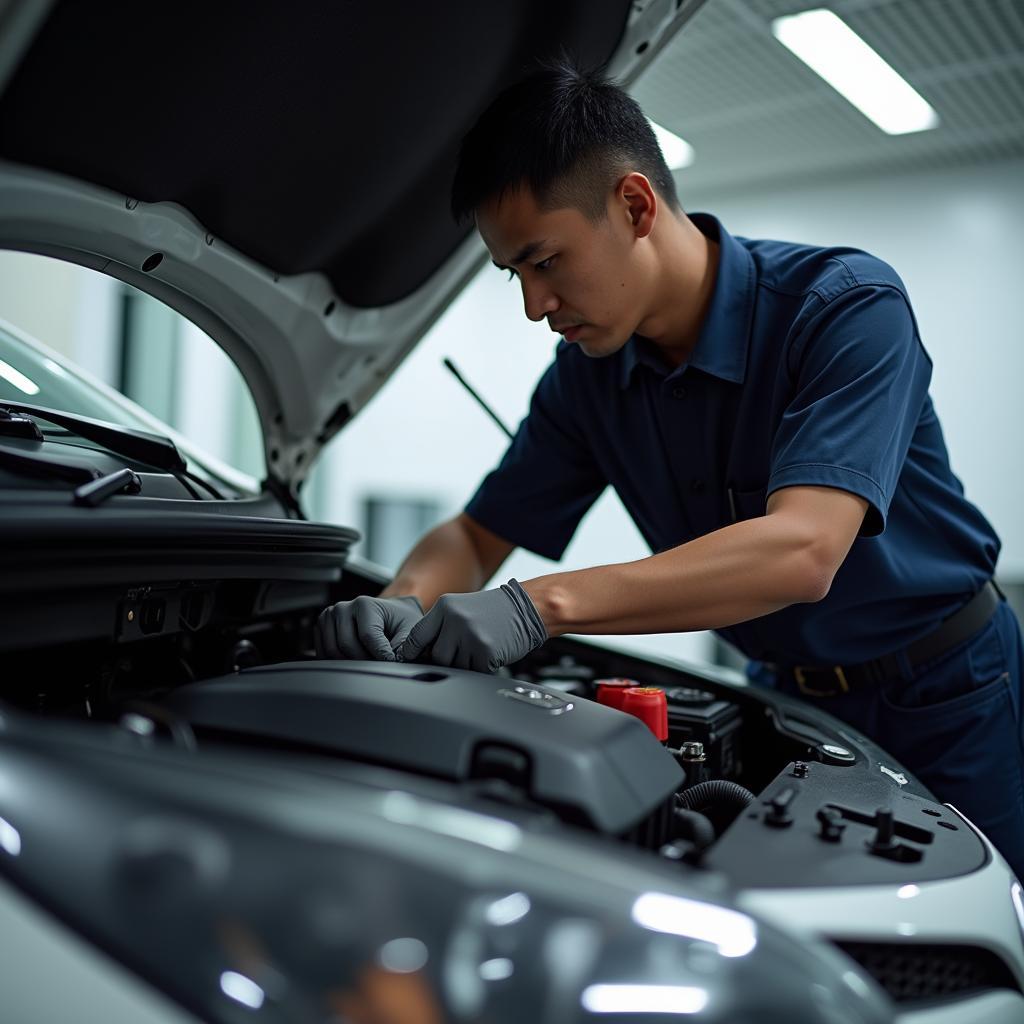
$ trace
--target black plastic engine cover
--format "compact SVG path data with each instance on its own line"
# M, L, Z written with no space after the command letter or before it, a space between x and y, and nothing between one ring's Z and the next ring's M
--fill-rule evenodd
M162 702L197 728L296 744L455 781L490 775L514 779L536 802L564 811L601 832L616 835L626 832L662 806L684 783L683 769L640 721L620 712L535 685L476 673L414 665L376 662L318 661L259 667L230 676L185 686L172 692Z

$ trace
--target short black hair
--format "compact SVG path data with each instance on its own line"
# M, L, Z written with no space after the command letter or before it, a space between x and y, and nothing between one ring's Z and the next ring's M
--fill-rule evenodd
M605 215L608 193L620 176L636 169L649 179L663 200L681 210L674 181L650 124L637 103L599 70L583 71L566 55L541 62L524 78L500 92L463 139L452 190L452 213L458 223L470 217L483 202L504 197L510 190L526 185L543 208L576 207L595 223Z

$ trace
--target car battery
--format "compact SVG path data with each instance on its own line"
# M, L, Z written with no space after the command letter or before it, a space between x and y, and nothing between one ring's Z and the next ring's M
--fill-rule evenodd
M717 697L711 692L697 688L678 687L667 689L669 736L668 745L677 750L683 743L695 741L703 744L706 758L704 777L724 779L737 778L741 769L740 733L741 715L739 707Z

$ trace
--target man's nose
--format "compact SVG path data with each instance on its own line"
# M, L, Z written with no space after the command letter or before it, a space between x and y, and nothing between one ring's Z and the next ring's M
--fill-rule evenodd
M556 295L540 281L528 282L524 279L522 283L525 314L531 321L538 322L544 319L548 315L558 310L560 303Z

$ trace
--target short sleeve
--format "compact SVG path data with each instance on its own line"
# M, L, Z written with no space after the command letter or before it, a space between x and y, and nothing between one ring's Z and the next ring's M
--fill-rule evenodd
M472 519L511 543L553 560L560 559L580 521L604 489L607 482L594 459L589 443L579 428L579 417L573 418L569 372L563 360L556 357L540 380L531 399L529 410L497 468L487 475L464 510Z
M789 351L790 367L795 380L795 393L785 410L774 440L768 493L790 485L832 486L858 495L870 504L860 535L873 537L884 530L887 514L926 399L932 364L921 344L908 300L895 285L859 285L836 297L811 317Z

